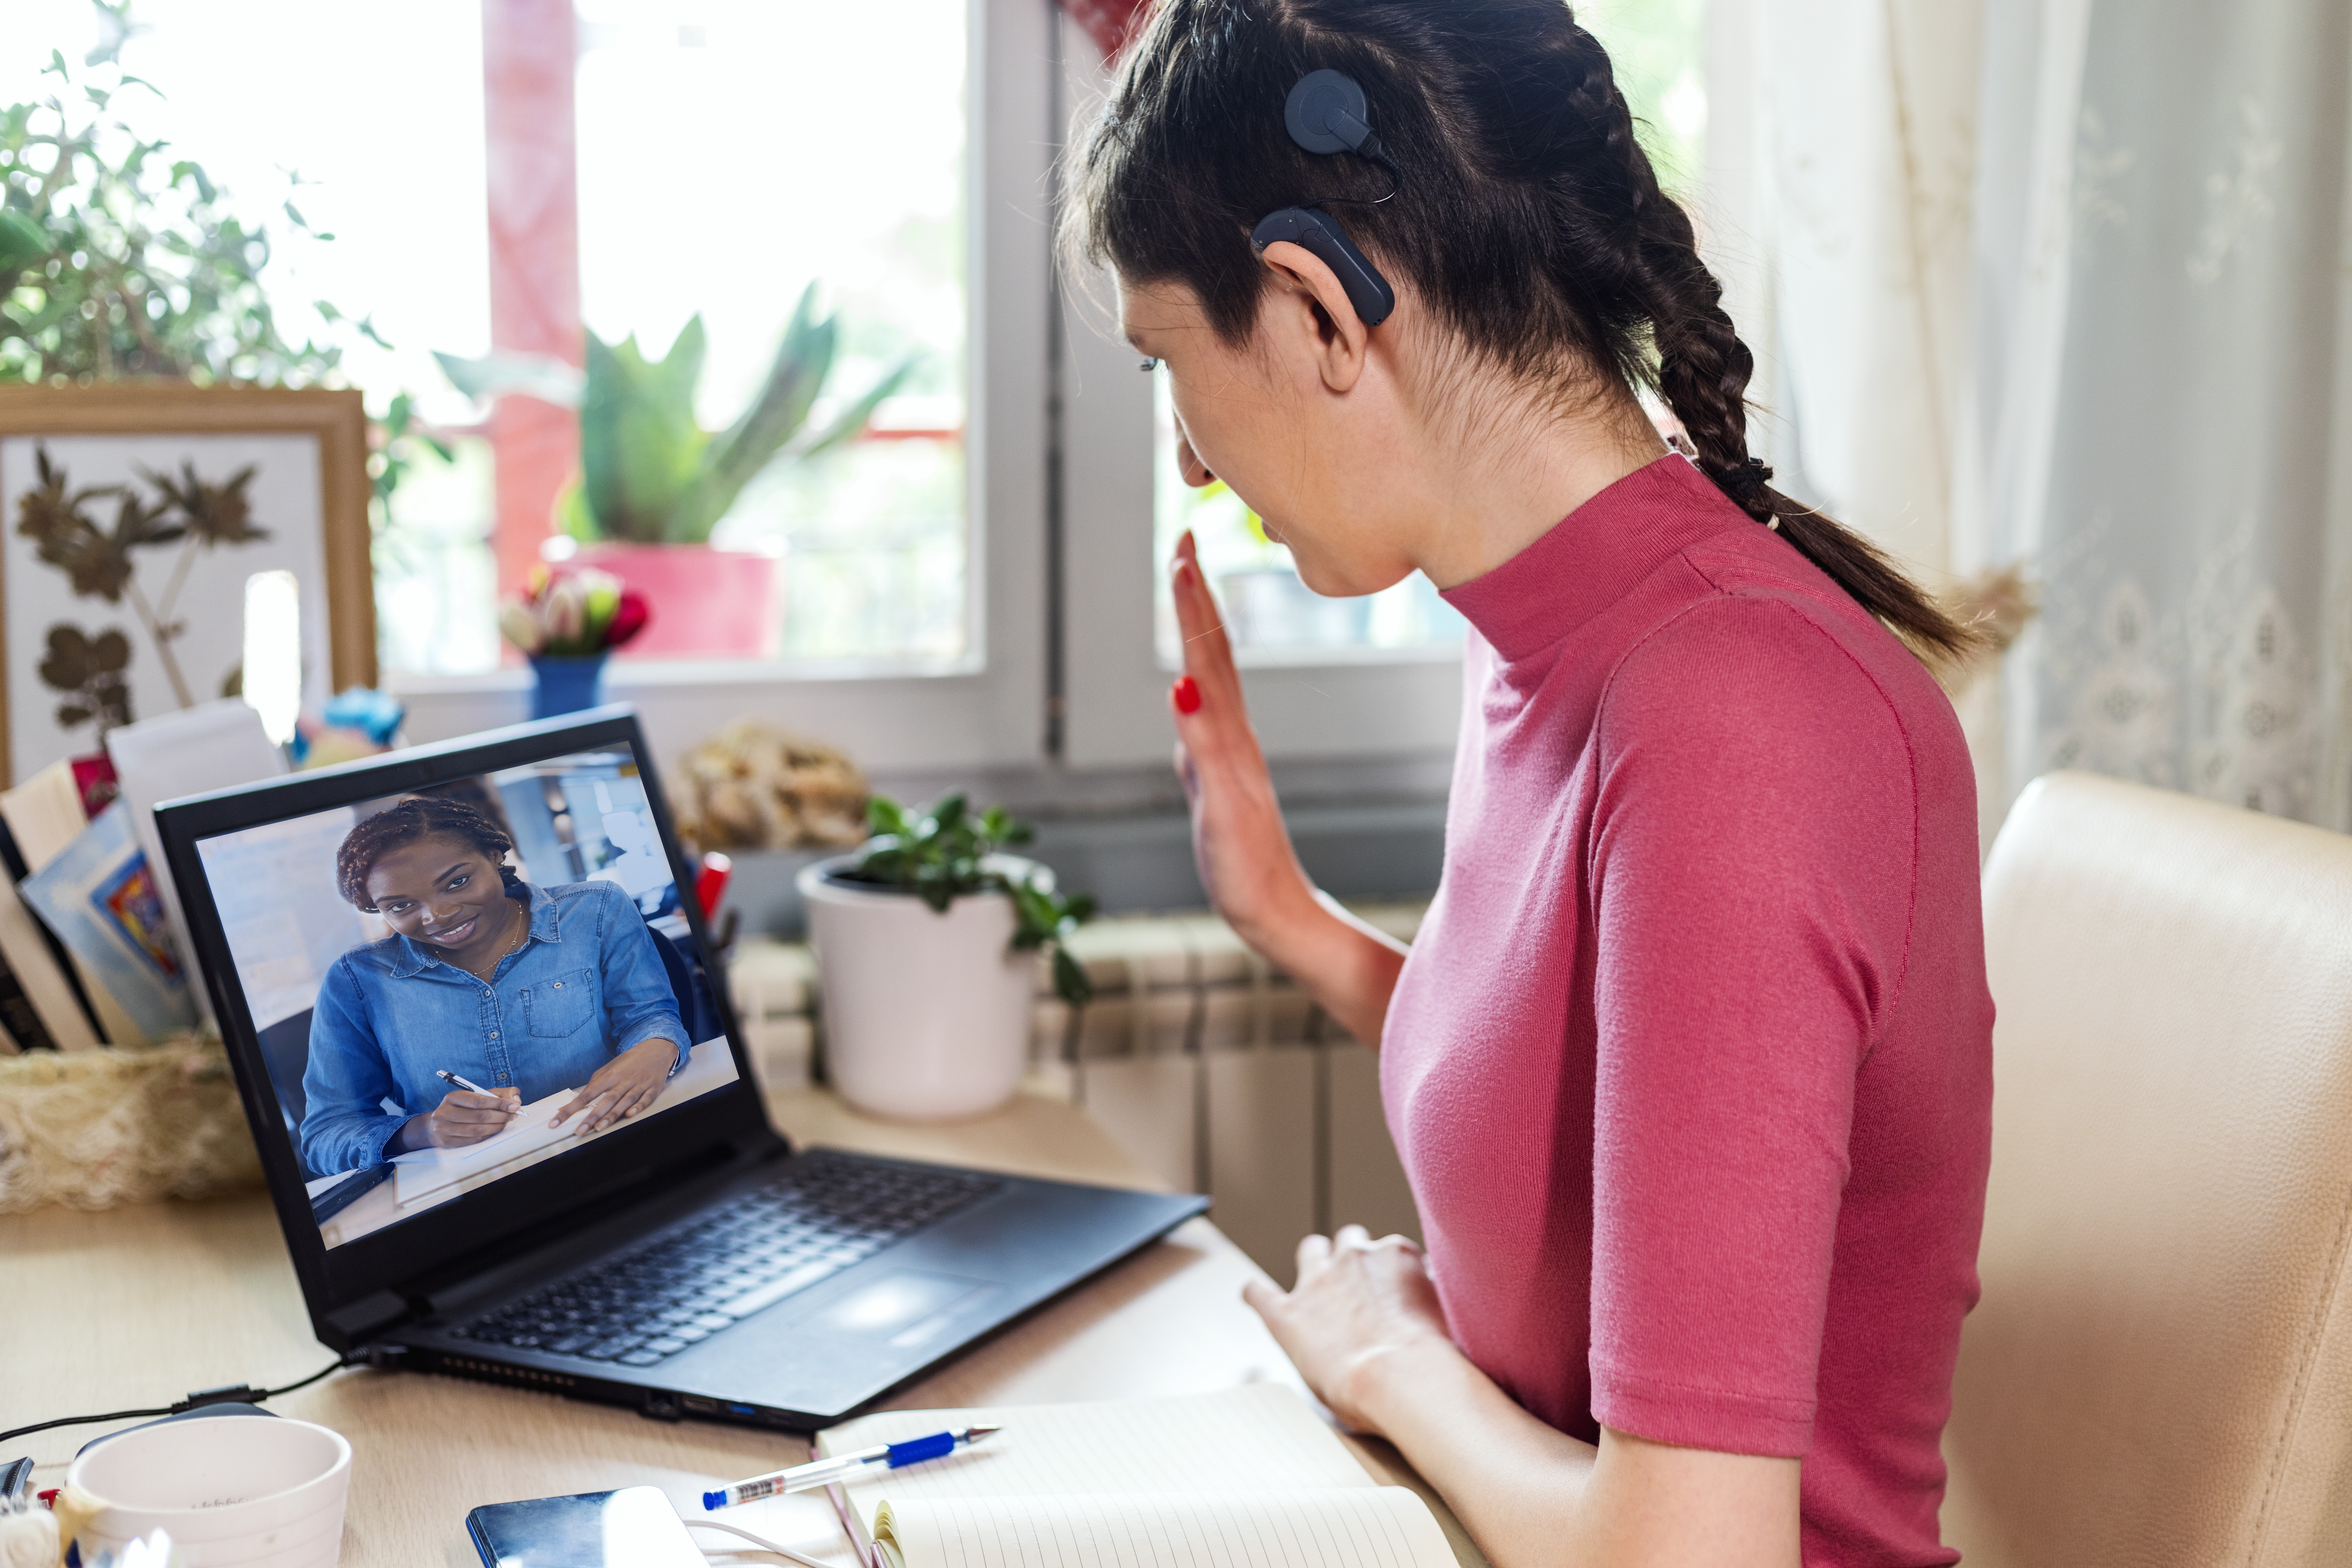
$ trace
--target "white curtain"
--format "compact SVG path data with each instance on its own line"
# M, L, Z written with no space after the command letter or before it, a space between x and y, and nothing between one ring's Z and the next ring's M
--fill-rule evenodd
M1961 695L1990 831L2024 781L2054 766L2084 767L2340 826L2352 826L2352 6L2336 0L1711 0L1706 243L1760 360L1761 444L1794 488L1891 547L1931 579L2016 562L2038 586L2044 611L1992 680Z
M2023 560L2042 586L2043 615L2009 659L2006 782L2011 789L2053 766L2083 767L2340 827L2352 826L2352 275L2347 232L2352 10L2343 0L1986 0L1972 387L1962 409L1957 510L1979 522L1997 557Z
M1701 221L1708 258L1727 281L1729 310L1760 361L1754 395L1766 409L1755 433L1783 482L1934 577L1955 563L1948 510L1953 466L1952 428L1967 342L1970 197L1974 163L1979 0L1711 0L1708 15L1709 125Z
M1758 358L1751 446L1775 466L1779 487L1864 532L1935 588L1981 570L1992 557L1983 529L1953 510L1960 407L1968 386L1979 58L1983 22L1980 0L1709 0L1707 14L1708 130L1699 207L1703 250L1727 286L1727 307ZM1981 679L1957 698L1977 759L1989 833L2005 806L1997 681Z

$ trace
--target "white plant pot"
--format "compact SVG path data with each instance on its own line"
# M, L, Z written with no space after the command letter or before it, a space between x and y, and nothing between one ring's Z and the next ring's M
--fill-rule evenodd
M1036 954L1010 947L1016 923L1011 899L1001 892L959 897L945 913L936 912L913 893L832 880L829 875L855 862L845 856L808 866L795 879L805 904L819 971L827 1066L831 1082L853 1106L877 1116L913 1121L950 1121L982 1115L1010 1100L1026 1066L1037 966ZM1014 879L1045 869L1014 857L994 857L990 865Z

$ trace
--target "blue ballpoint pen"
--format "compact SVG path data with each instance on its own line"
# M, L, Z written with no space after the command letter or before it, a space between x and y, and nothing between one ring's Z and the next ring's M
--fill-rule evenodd
M959 1447L977 1442L1002 1429L995 1426L971 1426L892 1444L879 1445L743 1480L702 1495L706 1511L824 1485L847 1479L870 1467L882 1466L892 1468L948 1455Z

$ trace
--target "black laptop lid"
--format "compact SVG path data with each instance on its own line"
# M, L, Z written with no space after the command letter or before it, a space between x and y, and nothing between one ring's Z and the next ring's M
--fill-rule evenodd
M389 1324L426 1282L549 1242L670 1179L777 1151L730 1009L716 953L634 712L611 707L159 806L155 818L313 1321L331 1343ZM555 1123L598 1069L637 1045L667 1038L686 1051L646 1110L583 1137L581 1115ZM409 1148L396 1136L411 1119L430 1114L461 1082L521 1107L506 1131L472 1144ZM484 984L442 955L467 953L470 931L520 906L530 934Z

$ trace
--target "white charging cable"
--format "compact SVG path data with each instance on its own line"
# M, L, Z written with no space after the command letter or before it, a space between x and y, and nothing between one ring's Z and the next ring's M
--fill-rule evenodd
M837 1566L806 1555L734 1525L709 1519L686 1519L681 1521L691 1529L709 1529L730 1534L751 1542L757 1549L781 1556L805 1568L837 1568ZM715 1548L719 1552L737 1551L741 1549Z

